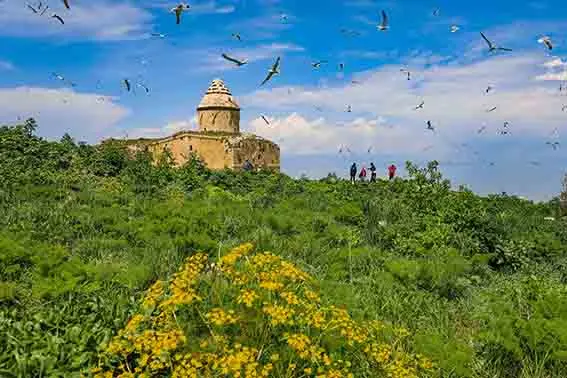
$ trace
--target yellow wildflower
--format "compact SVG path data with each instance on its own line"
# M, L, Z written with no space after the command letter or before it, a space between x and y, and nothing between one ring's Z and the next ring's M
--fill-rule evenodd
M320 302L320 299L318 294L313 291L309 290L310 289L305 289L304 292L305 297L310 301L315 302Z
M227 312L220 308L215 308L205 315L205 316L210 322L217 326L222 326L226 324L234 324L238 321L238 317L234 315L234 311L230 310Z
M294 323L292 318L295 313L293 309L277 305L267 305L263 307L263 312L269 315L271 319L270 321L272 325L286 324L291 325Z
M244 303L248 308L252 307L254 301L259 297L254 290L248 289L243 289L245 290L241 290L240 294L237 299L237 303L242 304L240 303Z
M159 280L158 280L150 287L143 302L143 306L144 308L148 308L152 307L156 305L160 297L163 295L164 291L163 282Z
M282 292L280 295L288 304L293 305L298 305L300 304L300 300L299 299L294 293L290 292Z
M277 291L283 288L284 285L283 284L279 282L272 281L266 280L268 281L261 281L259 286L264 289L271 291Z

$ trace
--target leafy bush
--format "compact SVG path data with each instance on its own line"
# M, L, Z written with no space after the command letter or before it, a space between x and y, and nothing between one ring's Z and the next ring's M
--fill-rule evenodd
M314 287L312 278L293 264L269 252L252 254L252 244L244 244L234 249L214 264L209 265L206 254L197 254L190 257L183 268L169 282L155 281L143 300L142 308L108 344L102 365L92 370L96 377L133 373L137 375L161 376L165 374L175 377L192 376L246 376L297 377L310 376L347 377L368 375L397 378L417 377L419 372L433 370L433 364L425 357L414 355L405 350L404 339L410 334L406 329L392 327L374 319L358 325L346 311L322 300Z

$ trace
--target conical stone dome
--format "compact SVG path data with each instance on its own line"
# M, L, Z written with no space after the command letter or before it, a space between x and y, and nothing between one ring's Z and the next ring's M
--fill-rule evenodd
M210 108L215 108L240 109L227 86L226 87L225 83L220 79L213 80L206 93L202 99L197 109L198 110Z
M199 130L203 132L216 131L216 132L239 133L240 108L236 101L233 97L229 89L221 79L215 79L212 82L197 108L199 126Z

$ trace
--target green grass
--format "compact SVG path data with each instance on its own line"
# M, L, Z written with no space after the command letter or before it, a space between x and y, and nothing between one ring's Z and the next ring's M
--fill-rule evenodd
M66 136L59 142L47 142L34 136L35 125L31 120L24 125L0 128L0 346L0 377L76 376L98 364L100 352L138 309L145 290L157 279L167 280L194 252L203 251L213 258L242 243L251 241L259 251L271 251L293 262L318 280L321 293L336 305L345 305L356 320L378 319L410 330L409 343L413 352L429 356L439 367L440 377L567 377L567 225L560 217L558 201L538 204L507 196L480 197L466 190L451 191L433 163L422 169L409 165L410 179L356 186L331 178L319 182L266 173L207 172L195 159L180 169L173 169L166 156L155 166L145 153L130 158L118 143L99 146L78 145ZM557 221L543 220L552 215Z

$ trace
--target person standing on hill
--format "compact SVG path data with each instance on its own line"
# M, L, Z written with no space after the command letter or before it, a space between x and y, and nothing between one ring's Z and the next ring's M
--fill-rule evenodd
M371 177L370 182L375 182L376 180L376 168L373 162L371 162L369 170L371 171Z
M396 171L397 167L393 164L391 164L388 168L389 180L392 180L395 176Z
M350 168L350 180L352 184L354 184L356 179L357 168L356 163L353 163Z
M366 173L366 168L363 166L361 169L360 174L359 172L359 177L362 182L364 182L366 178L367 172Z

